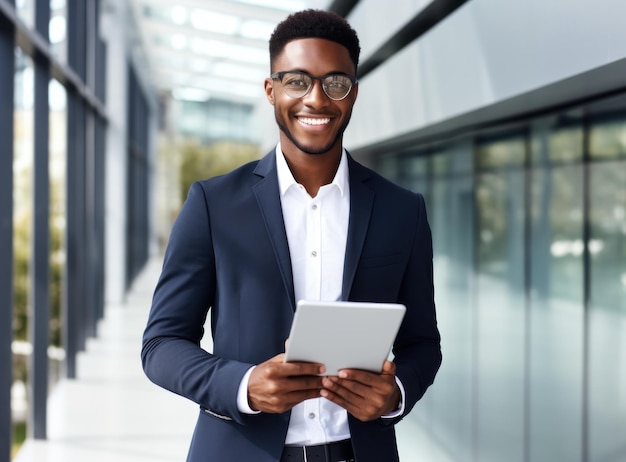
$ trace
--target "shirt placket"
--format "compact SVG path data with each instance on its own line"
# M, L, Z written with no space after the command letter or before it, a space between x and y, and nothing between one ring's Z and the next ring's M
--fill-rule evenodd
M317 300L321 298L322 243L321 240L322 232L321 227L322 223L321 216L321 201L317 198L311 201L308 205L307 214L307 249L308 253L306 267L306 295L308 299ZM304 407L306 427L309 437L314 440L321 440L325 439L325 433L320 418L320 400L307 400Z
M305 298L309 300L320 300L321 296L321 279L322 257L322 244L321 239L322 235L321 226L321 201L314 199L308 204L306 225L307 227L307 241L306 246L308 255L306 261L306 294Z

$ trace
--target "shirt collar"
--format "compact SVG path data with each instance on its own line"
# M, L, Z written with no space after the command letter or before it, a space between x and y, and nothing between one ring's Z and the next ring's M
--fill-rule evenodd
M280 141L276 147L276 159L278 182L281 196L284 196L289 188L294 185L298 185L289 168L281 148ZM339 166L331 184L337 186L342 197L345 193L348 183L347 152L342 147L342 153Z

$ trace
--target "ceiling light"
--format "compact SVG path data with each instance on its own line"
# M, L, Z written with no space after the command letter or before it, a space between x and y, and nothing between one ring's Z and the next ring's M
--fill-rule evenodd
M170 17L172 22L178 25L182 25L186 23L187 19L187 11L185 7L179 6L173 6L170 10Z
M256 20L248 20L243 22L241 26L239 31L241 36L252 39L258 39L269 40L270 37L276 25L268 22Z
M174 99L180 100L191 101L204 102L209 100L210 96L210 92L206 90L202 89L187 87L180 87L172 89L172 95Z
M262 6L289 11L294 11L303 9L307 6L306 1L284 0L236 0L237 2L251 5Z
M195 37L190 44L190 48L193 52L210 56L224 58L254 64L266 64L269 60L267 51L264 49L226 43L215 40L208 40Z
M171 43L172 47L178 50L182 50L186 48L187 44L187 37L184 35L180 34L176 34L171 37Z
M233 16L200 9L195 9L192 13L190 21L193 27L197 29L231 35L235 34L238 30L240 21L237 17Z
M212 69L212 75L220 77L230 78L234 80L242 80L259 84L264 81L266 74L265 72L259 69L253 69L248 66L224 62L217 62Z

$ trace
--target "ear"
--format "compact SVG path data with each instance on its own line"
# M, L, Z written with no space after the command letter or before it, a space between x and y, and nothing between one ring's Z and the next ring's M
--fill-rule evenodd
M271 105L274 105L275 101L274 94L273 86L273 82L271 78L266 78L264 84L264 85L266 96L268 100Z

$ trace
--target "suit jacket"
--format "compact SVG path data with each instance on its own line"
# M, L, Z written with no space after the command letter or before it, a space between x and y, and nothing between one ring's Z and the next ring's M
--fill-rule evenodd
M275 154L273 150L262 159L245 165L226 175L195 183L173 227L143 340L142 360L145 373L153 382L199 404L200 414L193 436L187 461L230 461L275 462L280 459L289 421L289 413L245 415L237 409L237 390L243 376L250 367L283 352L295 309L292 271L278 188ZM393 347L397 374L405 389L405 416L433 381L441 361L440 339L435 316L432 268L432 242L423 197L395 185L348 157L350 192L350 213L343 279L343 299L357 301L398 302L406 305L407 310ZM398 460L394 426L399 419L382 419L363 423L349 415L349 425L357 462L385 462ZM212 354L199 347L208 312L214 342Z

